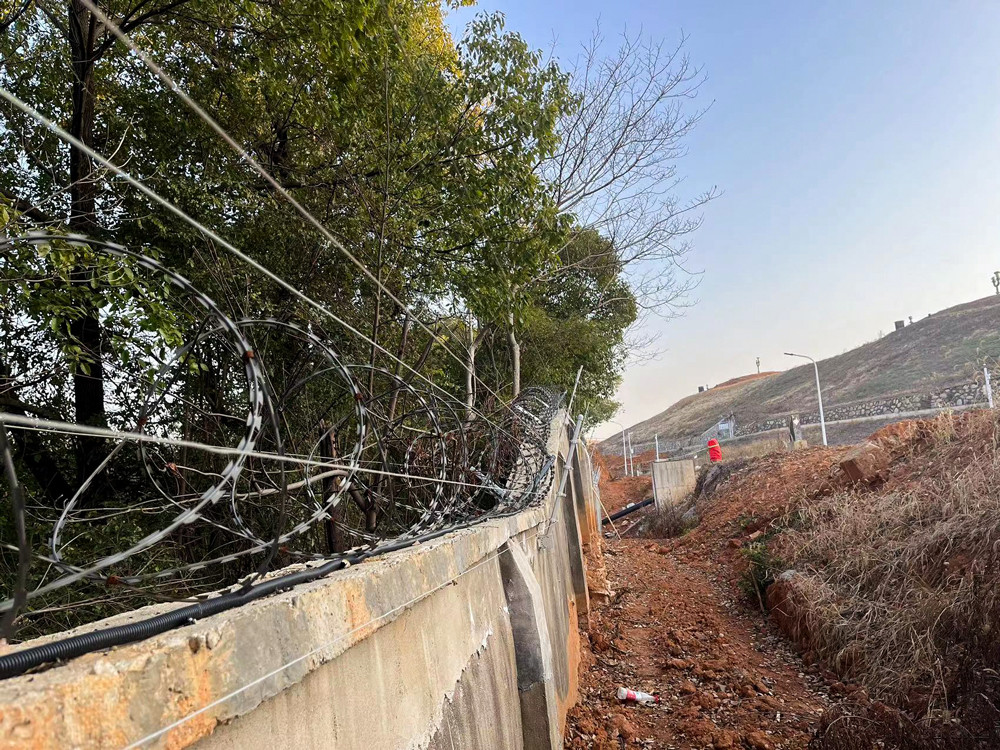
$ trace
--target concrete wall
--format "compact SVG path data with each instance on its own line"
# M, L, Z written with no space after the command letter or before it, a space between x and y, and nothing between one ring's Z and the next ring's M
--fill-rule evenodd
M493 520L409 549L380 557L317 581L145 641L85 656L39 673L0 682L0 748L118 748L134 745L159 748L315 748L362 749L427 748L431 750L560 747L566 713L576 700L580 641L577 618L586 618L589 606L583 545L598 545L596 497L579 478L591 476L589 464L572 474L564 497L558 497L558 472L544 502L513 517ZM550 447L563 465L569 446L561 414L554 426ZM97 624L116 624L170 609L164 604Z
M677 460L662 460L652 462L652 478L654 498L658 508L668 507L681 501L695 488L696 476L693 459L688 458Z

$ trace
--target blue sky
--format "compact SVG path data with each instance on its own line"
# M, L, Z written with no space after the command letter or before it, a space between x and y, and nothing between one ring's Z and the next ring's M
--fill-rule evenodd
M672 42L686 33L688 54L708 75L698 104L711 107L688 143L689 153L679 165L683 193L692 196L715 184L723 194L706 208L688 265L704 272L692 306L681 320L647 322L661 333L659 359L628 368L618 396L623 405L616 419L629 425L653 415L698 388L754 371L756 355L765 369L784 369L795 363L780 353L797 350L820 358L838 354L892 329L894 320L928 313L992 293L989 276L1000 267L1000 3L989 0L878 2L697 2L488 0L450 14L456 32L474 12L499 10L532 45L554 51L563 60L573 59L598 22L610 45L625 30ZM595 433L602 437L616 429L607 425Z

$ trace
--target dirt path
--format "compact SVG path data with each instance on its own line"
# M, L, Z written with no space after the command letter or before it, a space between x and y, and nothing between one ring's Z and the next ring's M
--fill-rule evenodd
M733 600L728 579L712 580L722 573L709 559L694 567L675 556L671 549L639 538L605 543L609 582L618 595L611 604L595 607L591 617L591 655L582 668L580 704L571 712L566 735L566 748L749 748L760 750L807 747L813 725L828 703L821 679L811 675L770 624ZM614 696L619 685L661 695L661 706L622 705Z

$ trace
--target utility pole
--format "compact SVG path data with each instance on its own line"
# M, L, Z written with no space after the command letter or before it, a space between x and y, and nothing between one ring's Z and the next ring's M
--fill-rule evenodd
M828 446L827 436L825 426L825 420L823 408L818 366L815 360L811 356L785 352L784 355L789 356L803 358L810 360L814 366L820 421L822 437L824 446Z
M760 374L760 357L757 357L756 360L757 374Z
M994 287L996 294L1000 295L1000 271L995 271L992 277L991 276L991 281Z
M620 423L613 420L609 420L609 423L614 424L621 429L623 452L624 475L628 477L628 471L626 439L626 434L624 426Z

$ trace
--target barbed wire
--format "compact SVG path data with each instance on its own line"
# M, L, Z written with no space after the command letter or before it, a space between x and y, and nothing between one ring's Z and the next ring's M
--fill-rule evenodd
M494 403L476 416L456 397L378 366L344 361L333 343L306 320L233 319L194 284L153 257L105 241L79 235L37 232L0 241L0 258L28 257L28 264L0 263L0 332L11 345L0 359L0 440L7 498L16 522L4 547L19 552L2 581L5 638L55 631L157 599L188 600L231 585L245 586L290 562L357 557L447 529L522 510L548 492L554 465L547 447L549 426L563 399L559 391L528 387L512 405ZM43 284L69 294L82 278L112 342L96 353L71 351L55 331L77 312L46 321L47 311L24 304ZM101 425L76 421L71 369L86 376L86 369L99 370L107 386L107 409Z
M317 218L307 209L258 161L241 145L173 78L141 47L90 0L79 0L87 9L94 14L102 25L134 54L162 83L172 93L228 145L242 160L286 201L304 219L311 225L335 248L355 266L390 299L409 315L451 358L464 367L465 363L430 326L423 322L417 314L403 302ZM495 390L473 373L473 379L494 397L499 398Z
M166 198L67 131L54 121L0 85L0 97L70 146L85 154L109 172L120 178L151 200L181 220L268 280L273 282L290 295L336 323L348 333L369 345L376 351L393 361L433 389L442 391L447 397L451 396L429 378L331 310L328 306L310 296L282 277L240 249L203 223ZM486 415L473 405L465 405L466 410L480 416ZM487 388L488 392L499 398L492 389ZM481 382L474 374L475 382Z

